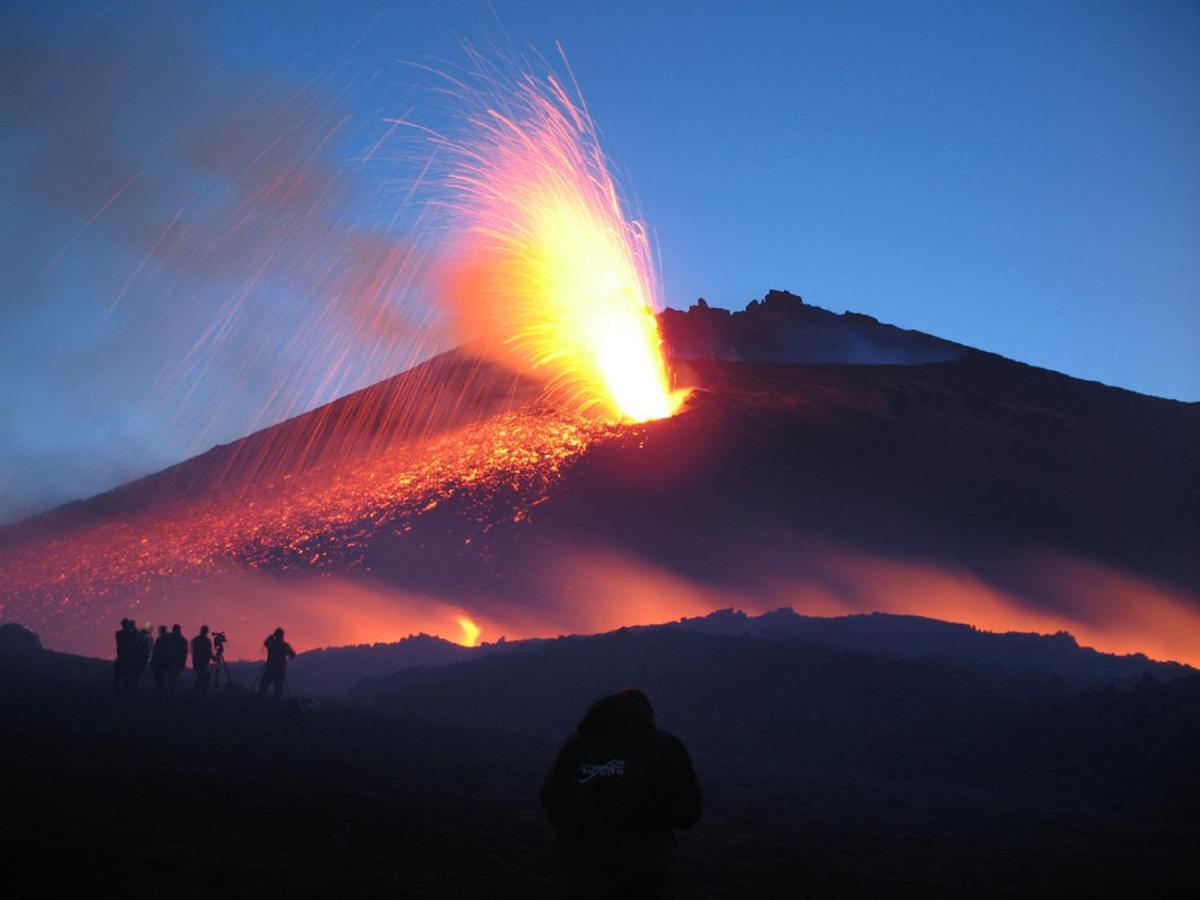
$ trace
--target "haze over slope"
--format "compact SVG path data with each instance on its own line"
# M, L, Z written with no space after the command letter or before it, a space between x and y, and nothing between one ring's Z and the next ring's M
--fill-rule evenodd
M4 531L3 618L26 621L52 646L107 652L109 623L136 602L138 619L215 620L264 631L284 620L303 646L389 640L420 630L455 637L461 615L481 625L485 639L599 630L734 607L757 611L785 605L816 614L879 610L930 616L998 630L1071 631L1086 645L1194 662L1200 641L1200 524L1199 409L1033 368L853 315L833 316L775 291L764 302L733 316L696 309L662 316L680 376L698 388L681 415L642 426L612 427L567 420L536 402L538 387L456 353L147 479Z

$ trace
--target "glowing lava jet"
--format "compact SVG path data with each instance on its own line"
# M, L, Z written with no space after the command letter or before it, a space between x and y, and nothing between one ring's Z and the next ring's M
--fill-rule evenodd
M683 397L673 388L654 312L656 285L653 257L644 224L625 217L592 121L581 99L575 100L553 75L502 77L478 58L481 88L456 80L456 94L464 101L463 137L438 140L451 162L446 181L450 196L445 203L458 230L447 280L450 296L469 336L488 353L548 380L550 401L566 410L599 415L609 421L643 422L671 416Z
M463 633L459 643L468 647L477 646L482 630L473 620L466 616L458 616L457 621Z

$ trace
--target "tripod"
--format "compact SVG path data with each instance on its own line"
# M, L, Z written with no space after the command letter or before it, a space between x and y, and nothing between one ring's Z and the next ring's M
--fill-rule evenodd
M237 686L231 674L224 657L224 648L222 645L217 651L213 658L212 691L215 695L219 690L223 680L226 685Z

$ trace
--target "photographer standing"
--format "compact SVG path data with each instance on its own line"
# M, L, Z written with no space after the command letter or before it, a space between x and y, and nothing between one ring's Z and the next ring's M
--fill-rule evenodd
M206 625L202 625L199 634L192 639L191 644L192 660L195 680L193 695L202 699L207 699L210 679L210 667L213 657L213 644L208 636L210 628Z
M267 652L267 659L259 687L258 696L260 700L265 694L270 684L274 686L274 697L276 701L280 701L286 676L287 661L295 658L296 654L289 644L284 641L284 632L283 628L277 628L273 634L264 640L264 646Z

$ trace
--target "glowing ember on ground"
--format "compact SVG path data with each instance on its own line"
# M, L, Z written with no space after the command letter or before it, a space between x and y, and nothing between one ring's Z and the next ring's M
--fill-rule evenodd
M445 182L451 194L446 204L461 235L454 243L447 281L450 296L472 337L489 352L549 379L551 401L571 411L597 413L609 421L643 422L672 415L683 397L673 390L655 313L656 273L644 224L626 218L592 120L576 89L570 94L554 76L503 76L477 56L478 78L455 82L455 91L466 107L462 137L436 139L452 163Z

